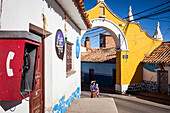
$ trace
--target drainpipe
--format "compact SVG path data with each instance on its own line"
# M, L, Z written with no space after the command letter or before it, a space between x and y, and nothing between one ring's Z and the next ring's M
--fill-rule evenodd
M1 21L2 9L3 0L0 0L0 30L1 28Z

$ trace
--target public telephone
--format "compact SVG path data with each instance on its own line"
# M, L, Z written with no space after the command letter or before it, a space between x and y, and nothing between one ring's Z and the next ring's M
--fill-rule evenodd
M26 31L0 31L0 52L1 50L0 59L0 101L21 101L21 100L30 96L34 90L35 84L35 75L37 66L38 58L38 54L41 41L41 37L38 36L33 34Z

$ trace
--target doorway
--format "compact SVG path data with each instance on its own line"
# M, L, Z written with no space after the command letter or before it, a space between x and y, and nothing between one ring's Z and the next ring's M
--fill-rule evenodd
M42 63L43 65L43 57L42 59L43 55L43 45L41 42L40 47L38 58L38 64L36 74L36 78L35 76L36 81L35 85L35 89L31 97L30 98L30 113L44 113L44 102L45 104L44 97L44 80L43 67Z
M158 92L164 94L168 94L168 71L158 71Z
M90 83L93 79L94 81L94 69L89 69L89 77Z

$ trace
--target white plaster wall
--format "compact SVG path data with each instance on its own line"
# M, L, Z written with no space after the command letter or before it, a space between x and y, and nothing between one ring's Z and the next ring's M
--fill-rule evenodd
M69 42L73 43L73 51L72 55L73 63L73 69L77 72L70 76L71 77L66 78L66 62L65 55L63 60L60 60L57 56L55 49L55 39L56 33L58 29L61 29L64 35L64 13L60 7L55 1L56 0L4 0L2 14L2 30L24 30L29 31L29 23L31 23L42 28L43 26L42 13L44 13L46 17L47 21L47 30L51 32L52 34L48 37L45 40L45 108L46 112L51 111L54 105L58 103L58 100L62 98L61 97L65 95L67 99L77 88L78 87L80 87L80 56L77 60L75 51L76 45L76 40L78 36L80 42L81 38L81 32L68 17L67 29L68 31L67 37ZM17 106L16 111L13 113L29 113L29 102L23 102L21 105ZM0 108L0 113L6 112L1 109L1 106ZM65 54L66 56L66 52L65 50Z
M156 72L152 72L144 68L143 69L143 80L150 81L155 81L156 83L157 80L157 75L158 77L157 73L157 70L160 70L160 67L159 69L155 69ZM166 65L165 70L168 71L168 84L170 84L170 68L168 65L167 67Z
M153 72L146 70L148 69L143 68L143 80L150 81L155 81L156 83L157 79L157 72Z
M54 91L52 96L53 98L53 103L56 104L65 94L66 98L70 96L77 88L78 87L80 87L80 58L78 59L76 58L76 54L75 50L76 46L76 40L78 36L80 41L80 33L79 35L80 30L68 19L68 23L66 24L67 30L67 38L69 42L73 43L72 48L72 64L73 70L74 70L77 72L72 75L66 78L66 47L65 49L64 58L63 60L59 59L56 53L55 46L55 35L53 35L52 39L52 43L50 44L52 47L51 51L52 51L52 85L52 90ZM55 32L56 34L57 29L61 29L63 32L64 35L64 20L63 20L60 18L57 20L62 22L59 23L62 25L57 25L57 28ZM47 65L46 65L47 67L49 66ZM48 58L47 59L48 61Z

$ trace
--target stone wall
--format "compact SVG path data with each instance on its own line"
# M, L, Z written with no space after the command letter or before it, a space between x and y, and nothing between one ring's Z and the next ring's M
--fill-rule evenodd
M143 90L149 92L158 93L158 86L157 82L151 81L149 81L143 80L144 85Z
M130 92L134 92L143 91L144 83L139 83L135 84L130 84L128 87L127 93Z

